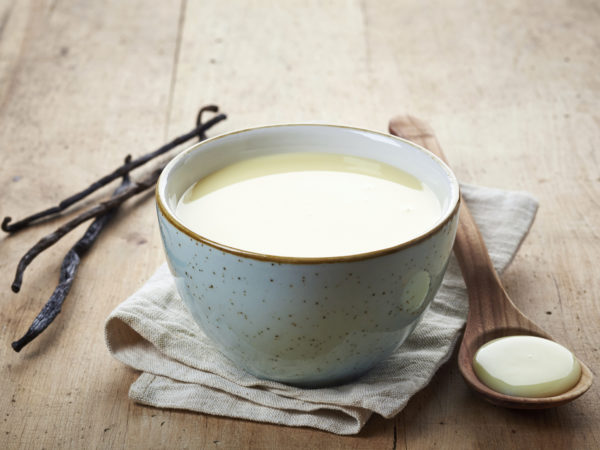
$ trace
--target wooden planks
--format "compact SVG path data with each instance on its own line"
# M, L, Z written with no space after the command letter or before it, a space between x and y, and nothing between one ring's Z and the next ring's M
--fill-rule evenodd
M179 2L162 2L150 12L142 2L83 4L76 2L15 2L3 3L0 17L6 17L1 49L7 49L8 63L3 69L1 80L9 80L2 92L0 115L2 215L21 216L54 203L120 163L127 153L140 154L163 143L174 49L177 35ZM126 207L87 257L61 314L50 330L21 354L12 353L9 343L25 331L56 284L61 257L83 230L74 234L34 262L26 274L23 289L17 296L8 290L18 257L36 240L57 225L53 222L2 240L0 264L3 308L0 313L3 388L0 403L3 418L0 447L82 448L82 444L106 438L117 442L126 433L128 383L135 374L118 365L107 355L103 341L103 319L117 303L149 275L162 256L155 234L152 202L148 199L137 208ZM115 422L124 426L113 435L103 431Z
M0 215L20 216L52 204L117 165L128 152L140 155L192 126L197 107L215 101L231 118L214 132L265 124L315 120L385 130L391 116L407 111L431 123L456 172L463 181L532 192L542 203L535 225L514 263L503 276L507 289L525 313L577 353L597 373L600 312L596 300L600 285L595 267L600 248L596 224L600 222L599 116L600 74L598 58L600 12L593 1L552 0L541 7L534 1L481 2L385 1L350 2L186 1L143 2L3 1L0 10ZM80 447L367 448L592 448L600 446L600 435L595 426L600 419L598 386L573 404L543 413L506 411L481 402L466 389L452 359L394 421L374 417L358 437L341 437L306 429L296 429L138 406L127 399L127 389L136 374L110 358L104 346L102 324L110 311L145 280L163 259L150 196L127 205L86 259L62 313L49 330L21 354L14 354L8 345L25 330L55 285L61 257L78 236L70 237L40 257L26 272L23 291L16 296L8 290L16 262L27 247L57 224L49 223L0 240L0 417L0 447Z

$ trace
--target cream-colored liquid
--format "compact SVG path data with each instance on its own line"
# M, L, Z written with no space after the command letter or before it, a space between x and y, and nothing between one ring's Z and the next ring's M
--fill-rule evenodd
M177 205L176 216L190 229L203 237L230 247L263 254L293 257L325 257L351 255L392 247L420 235L438 221L441 215L440 202L430 188L410 174L394 167L374 160L335 154L302 152L263 156L234 163L200 180L188 189Z
M475 355L473 365L476 374L484 384L498 392L512 396L531 397L546 397L558 395L565 392L574 386L579 380L581 373L581 367L578 361L570 351L559 344L549 340L532 336L511 336L493 340L482 346Z

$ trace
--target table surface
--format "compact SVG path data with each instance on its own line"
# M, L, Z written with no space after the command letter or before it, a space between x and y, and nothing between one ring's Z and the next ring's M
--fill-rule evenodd
M100 2L3 0L0 4L0 216L21 217L50 206L116 167L128 153L140 156L192 127L199 106L216 102L229 117L209 135L262 124L321 121L385 131L390 117L407 112L430 122L461 181L530 192L541 201L533 229L503 279L510 295L524 312L575 353L597 374L600 361L599 255L600 193L600 8L595 0L512 1L304 1L268 2L169 0L149 3L141 0ZM163 258L151 193L129 201L86 257L61 314L47 331L18 355L9 344L23 334L55 287L62 257L82 232L74 232L37 258L26 273L22 292L14 295L9 288L18 260L27 248L65 219L53 220L0 239L0 414L0 447L65 448L99 447L298 448L600 448L600 391L597 384L579 400L554 410L531 412L505 410L483 402L467 389L457 369L455 355L393 420L374 416L358 436L345 437L303 428L291 428L138 405L127 398L128 387L139 374L111 358L104 344L103 327L106 316L152 274Z

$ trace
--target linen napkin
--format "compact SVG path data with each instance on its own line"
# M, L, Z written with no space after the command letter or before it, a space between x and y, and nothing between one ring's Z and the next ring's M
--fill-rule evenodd
M130 387L129 396L136 402L157 407L184 409L209 414L291 426L306 426L344 435L358 433L374 412L389 419L402 410L413 395L427 385L439 367L448 360L464 325L468 309L467 292L453 255L439 292L415 330L393 355L353 382L341 386L313 389L303 389L257 378L238 368L218 351L198 327L180 298L167 265L163 264L145 284L111 313L105 325L106 344L112 356L142 373ZM537 201L528 194L466 185L462 185L462 194L480 228L495 266L500 273L510 263L532 224L537 208Z

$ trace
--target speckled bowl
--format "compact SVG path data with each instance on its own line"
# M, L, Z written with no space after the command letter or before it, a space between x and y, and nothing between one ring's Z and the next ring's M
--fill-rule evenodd
M234 363L259 377L301 386L313 387L342 383L360 375L390 355L413 330L438 289L449 259L458 221L459 186L451 170L432 154L410 142L385 134L347 127L322 125L285 125L251 129L219 136L196 145L174 158L163 171L156 189L158 219L168 263L184 302L201 328ZM177 202L187 188L198 179L238 160L268 154L302 150L347 154L375 159L402 168L428 184L440 199L443 212L437 223L409 242L399 242L397 246L367 253L340 257L306 258L272 256L231 248L198 235L179 221L175 213Z

